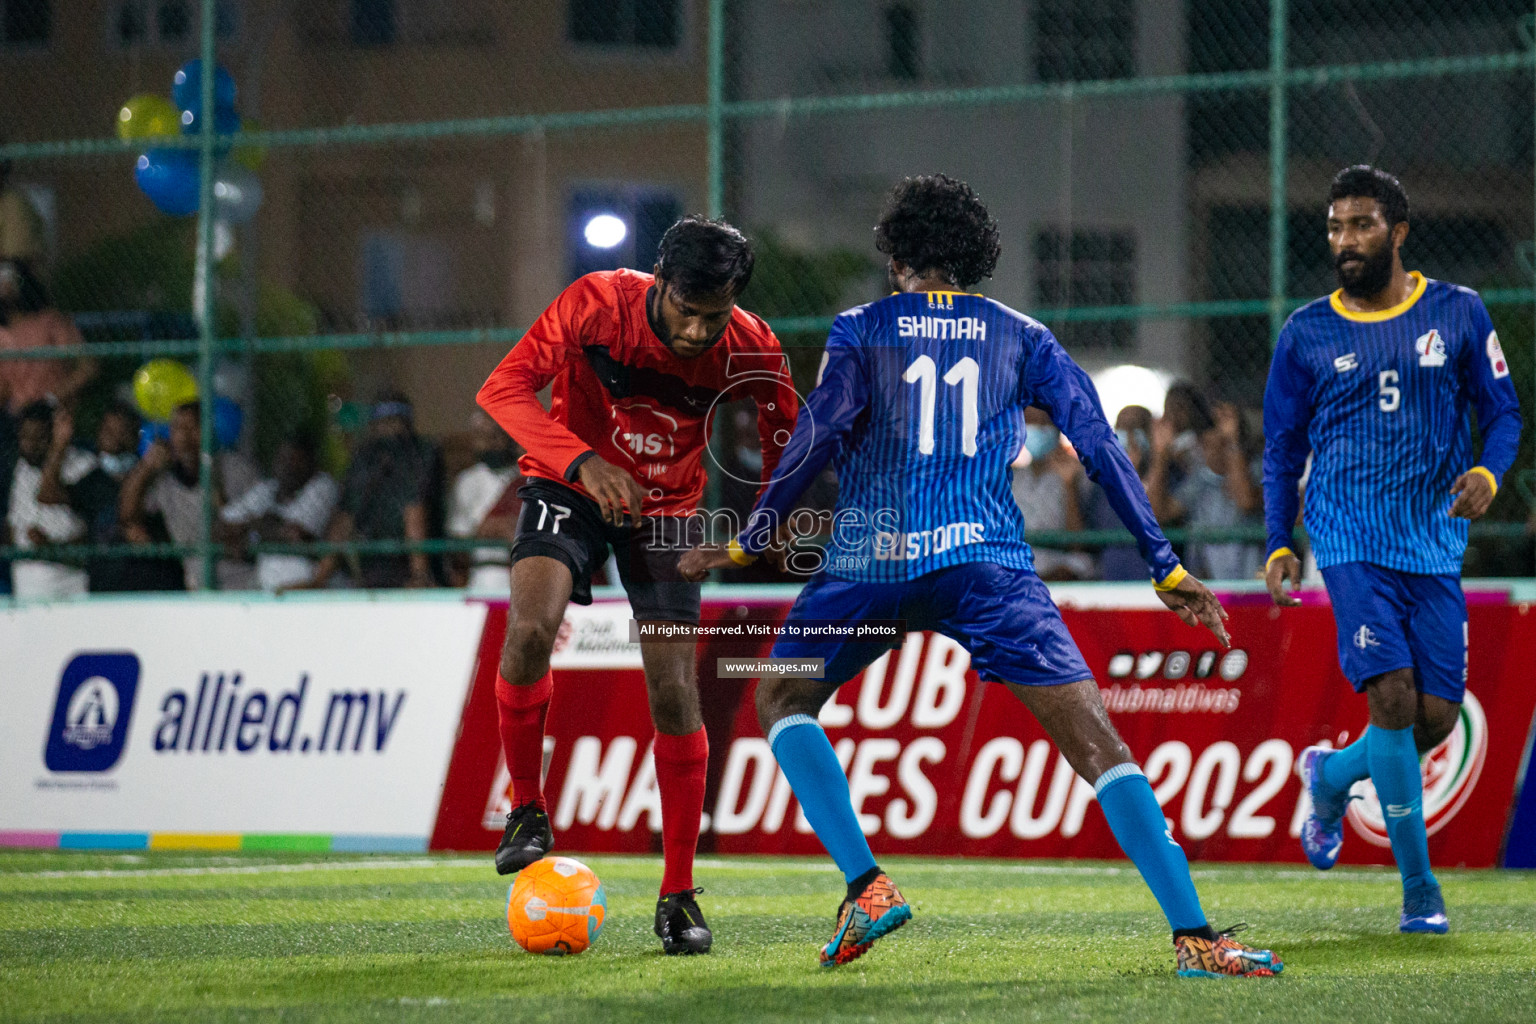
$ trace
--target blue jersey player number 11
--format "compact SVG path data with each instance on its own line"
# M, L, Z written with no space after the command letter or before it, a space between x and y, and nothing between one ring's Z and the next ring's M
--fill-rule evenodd
M745 525L730 544L695 547L678 565L684 575L748 561L766 551L805 488L832 461L840 489L824 566L800 591L788 622L902 620L909 631L939 631L965 645L981 681L1006 684L1037 718L1077 773L1092 785L1112 832L1147 882L1168 919L1181 976L1270 976L1283 969L1279 958L1212 929L1201 908L1184 853L1170 835L1150 784L1107 717L1098 687L1038 575L1010 483L1010 465L1024 443L1026 406L1048 411L1135 538L1160 598L1191 625L1206 625L1225 643L1224 613L1212 593L1182 568L1157 523L1133 466L1107 422L1090 379L1042 324L966 288L991 275L1000 251L997 226L968 184L939 175L906 179L894 189L876 231L877 247L888 256L893 295L839 315L831 329L819 377L778 466ZM815 832L844 873L847 889L832 939L821 950L823 967L847 963L911 918L911 908L875 861L850 802L847 778L816 716L826 700L892 644L808 636L805 629L779 637L773 657L824 663L820 678L763 677L755 691L760 726Z

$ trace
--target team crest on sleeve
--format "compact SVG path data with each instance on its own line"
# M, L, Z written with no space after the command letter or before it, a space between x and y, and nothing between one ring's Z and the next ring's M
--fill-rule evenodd
M1510 372L1508 365L1503 353L1496 331L1490 331L1486 341L1486 353L1495 379L1508 377Z
M1445 343L1437 329L1432 329L1427 333L1421 336L1415 341L1415 346L1418 357L1418 362L1421 367L1440 367L1446 363L1447 355ZM1492 344L1497 345L1495 340Z

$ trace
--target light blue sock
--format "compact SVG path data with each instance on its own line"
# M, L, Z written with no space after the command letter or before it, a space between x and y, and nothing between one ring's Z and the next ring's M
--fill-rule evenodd
M1422 776L1412 727L1391 731L1372 726L1368 731L1370 775L1379 797L1392 850L1399 868L1405 890L1438 884L1431 870L1427 848L1427 837L1422 808Z
M1368 760L1369 738L1373 727L1369 726L1356 741L1324 758L1320 774L1323 782L1342 797L1347 796L1351 787L1354 783L1370 776Z
M1182 849L1169 835L1162 811L1142 770L1135 763L1125 762L1104 772L1094 786L1097 798L1119 846L1135 864L1175 932L1204 928L1207 922L1190 875L1187 859Z
M772 750L815 833L850 883L877 865L853 810L846 777L828 738L814 718L806 715L793 715L780 720L771 728L768 739Z

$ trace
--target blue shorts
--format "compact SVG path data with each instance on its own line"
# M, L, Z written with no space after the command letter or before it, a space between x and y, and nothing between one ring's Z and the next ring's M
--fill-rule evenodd
M1419 691L1457 703L1463 702L1467 673L1467 606L1458 575L1412 574L1361 562L1352 562L1321 569L1334 611L1341 668L1357 692L1363 691L1367 680L1397 669L1412 668Z
M854 582L819 573L805 585L788 615L787 622L814 620L863 621L904 619L906 631L936 631L956 640L970 652L973 666L982 680L1049 687L1093 678L1042 581L1031 571L984 562L948 566L906 582ZM825 658L825 681L842 684L896 644L822 638L797 639L781 635L771 652L774 658Z

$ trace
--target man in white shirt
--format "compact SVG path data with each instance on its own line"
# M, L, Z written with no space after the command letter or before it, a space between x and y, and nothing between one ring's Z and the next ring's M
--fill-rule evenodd
M18 426L18 459L14 472L7 518L14 544L22 549L84 540L87 525L68 505L68 496L57 484L67 486L78 482L97 465L94 456L70 446L74 423L65 409L55 409L46 401L36 401L21 409ZM49 561L19 559L12 564L13 595L19 600L46 600L79 596L88 592L87 574L83 568ZM46 477L52 478L56 485L49 494L40 494Z
M295 435L284 440L273 461L274 476L257 484L237 500L225 506L220 513L219 536L228 543L249 545L262 542L301 543L323 538L339 500L339 486L332 476L318 469L318 446L312 437ZM307 556L288 554L258 554L255 561L257 586L270 592L308 582L315 573L315 560Z
M150 537L145 524L145 516L157 513L163 517L168 535L178 545L196 545L201 537L202 497L199 485L200 445L200 408L195 401L176 408L169 425L170 441L153 444L123 482L120 503L124 534L133 543L149 543ZM238 499L261 479L253 464L238 452L219 452L214 461L214 507L216 512L230 499ZM247 590L255 587L255 571L250 563L225 556L216 562L216 581L219 590ZM190 555L183 562L187 590L202 589L202 558Z
M476 591L507 592L509 585L509 547L517 512L517 499L510 493L523 481L516 465L520 452L514 441L484 412L477 410L471 416L471 443L478 461L455 477L448 505L446 531L451 538L489 538L501 541L498 545L474 549L468 562L467 571L462 556L451 560L454 583Z

